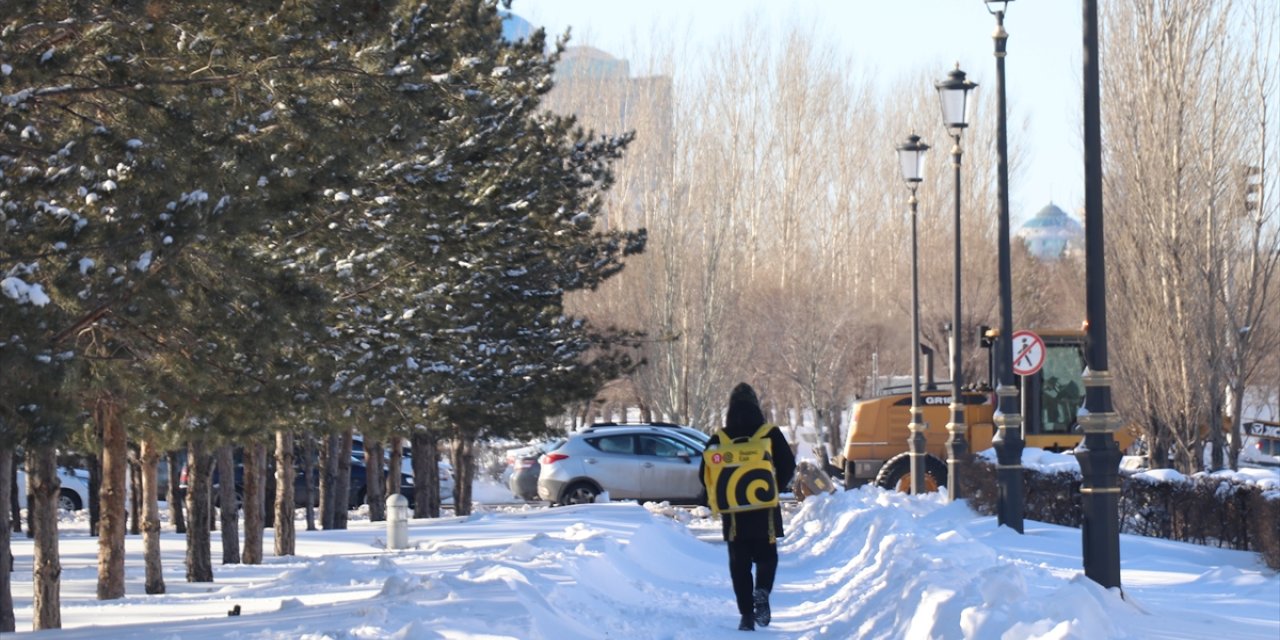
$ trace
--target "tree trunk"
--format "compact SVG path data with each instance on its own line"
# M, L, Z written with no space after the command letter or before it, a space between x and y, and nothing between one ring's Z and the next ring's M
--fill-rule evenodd
M429 517L437 519L440 515L439 476L438 465L438 449L436 437L433 432L427 429L415 429L412 435L413 465L415 481L414 518Z
M350 480L352 461L352 429L348 429L343 433L339 435L339 449L337 459L337 475L336 475L333 525L334 529L347 529L348 515L352 501Z
M186 578L188 582L213 582L213 575L211 561L211 505L210 495L211 473L211 456L207 454L203 439L195 438L190 441L188 447L188 470L187 509L189 516L187 532L186 567Z
M326 530L334 529L334 516L337 502L335 495L337 471L338 444L336 435L329 435L324 437L321 444L319 468L320 476L319 486L320 520L321 527Z
M238 515L240 500L237 495L234 449L231 445L222 445L217 452L217 460L220 478L219 493L222 558L222 564L239 564L240 560L238 522Z
M471 486L475 473L474 450L474 441L467 436L460 436L455 439L451 457L454 471L454 513L458 516L471 515ZM438 472L436 478L438 484Z
M264 516L266 459L265 445L256 441L245 450L244 467L243 507L244 517L244 547L242 555L242 563L252 565L261 564L263 559Z
M30 451L28 462L28 512L29 528L34 534L33 569L33 630L61 628L60 605L60 580L61 568L58 543L57 503L60 491L60 484L56 470L56 450L51 447L39 447Z
M9 530L13 533L21 533L21 513L18 500L17 479L16 475L18 470L18 466L16 454L10 449L10 470L8 474L8 480L10 488L8 506L11 519L9 521Z
M837 405L833 405L828 412L829 417L827 435L828 454L838 454L842 455L843 449L844 438L841 432L841 426L843 423L843 410Z
M145 576L144 589L147 594L162 594L166 592L164 580L160 545L161 529L158 499L158 463L161 453L150 440L144 439L140 446L142 525Z
M89 530L91 536L100 536L100 530L102 510L101 495L103 480L103 464L101 451L104 441L104 425L95 417L93 424L95 443L99 450L91 453L86 459L88 473L89 517Z
M88 485L89 505L87 505L89 516L89 531L91 536L98 536L101 516L101 502L100 498L102 482L102 460L100 455L95 454L87 456L86 462L89 474ZM102 435L100 427L95 430L98 445L102 442Z
M1228 466L1233 470L1239 470L1239 457L1245 433L1242 415L1244 386L1238 383L1233 382L1230 389L1231 406L1229 410L1231 417L1225 428L1230 430L1230 437L1228 455ZM1280 401L1280 394L1276 397Z
M8 447L0 446L0 633L15 632L16 624L13 603L11 578L13 566L8 505L16 487L12 480L14 476L14 467L13 450Z
M403 466L403 439L398 436L392 436L389 441L390 453L390 459L389 468L391 472L387 474L386 481L386 489L385 496L391 496L401 493L401 475L400 471Z
M318 503L316 494L317 486L316 449L314 436L305 436L304 457L302 468L304 479L304 507L306 526L306 531L317 531L315 507Z
M382 463L384 454L382 445L376 440L366 437L364 444L366 455L366 499L369 509L369 519L374 522L385 521L385 482ZM392 466L385 476L399 476L396 472L397 467Z
M286 431L278 431L276 435L276 486L275 547L275 556L295 556L295 541L293 479L294 474L293 437L291 433Z
M127 439L124 426L119 415L120 407L114 398L105 395L98 398L94 407L94 419L102 436L102 484L100 489L101 515L99 527L97 599L108 600L121 598L125 596L124 543L126 531L126 500L129 465Z
M141 535L143 505L141 501L142 491L142 473L140 461L131 457L127 466L128 477L127 481L129 490L127 494L130 498L128 502L128 511L129 515L128 526L128 533L132 535Z
M169 482L166 499L170 510L170 520L174 525L176 533L185 534L186 530L184 500L181 494L181 475L182 457L179 451L171 451L167 453Z

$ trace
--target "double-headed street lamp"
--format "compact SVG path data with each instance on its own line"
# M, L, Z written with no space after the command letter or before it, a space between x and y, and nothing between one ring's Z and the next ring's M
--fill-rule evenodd
M989 11L996 17L997 26L993 35L997 74L997 130L999 219L998 224L998 257L1000 312L999 338L995 344L995 369L998 377L996 390L998 405L994 420L997 430L992 442L997 455L997 470L998 490L997 509L998 523L1020 533L1024 531L1025 492L1021 461L1024 445L1021 429L1022 421L1012 367L1013 359L1011 340L1013 332L1012 319L1010 224L1005 67L1006 46L1008 36L1003 24L1009 0L985 0Z
M925 488L925 431L928 426L923 420L920 392L920 350L918 260L917 188L922 180L924 152L930 149L928 145L921 142L920 137L912 133L904 143L896 147L903 178L911 192L909 200L911 215L911 281L912 311L911 320L912 386L910 434L908 441L909 447L911 494L921 494Z
M951 335L951 367L952 387L951 420L947 425L949 436L947 442L948 464L948 495L951 500L960 497L958 465L968 453L968 445L966 440L965 407L962 389L961 358L962 349L961 296L961 168L962 153L960 143L962 133L967 126L970 94L978 85L968 80L958 64L945 80L935 83L940 97L944 122L954 141L952 154L955 177L954 198L954 278L953 315Z

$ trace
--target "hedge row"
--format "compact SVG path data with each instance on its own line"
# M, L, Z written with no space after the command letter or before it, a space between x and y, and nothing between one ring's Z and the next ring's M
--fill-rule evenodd
M1266 490L1255 484L1244 483L1228 478L1198 475L1178 481L1161 481L1122 471L1119 510L1122 532L1260 553L1268 567L1280 570L1280 497L1274 489ZM1081 475L1078 470L1047 473L1026 468L1023 474L1025 485L1025 519L1079 528L1082 520L1080 496ZM977 458L967 465L963 474L965 494L974 510L987 515L995 515L998 490L994 465Z

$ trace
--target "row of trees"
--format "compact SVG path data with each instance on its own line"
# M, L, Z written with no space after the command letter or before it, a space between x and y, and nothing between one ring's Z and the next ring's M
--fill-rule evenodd
M1225 460L1223 431L1204 427L1245 417L1243 404L1251 387L1280 397L1280 201L1276 189L1280 155L1280 22L1273 2L1136 0L1109 6L1106 15L1109 36L1103 73L1108 159L1105 190L1109 220L1111 283L1123 305L1112 305L1115 322L1119 409L1140 427L1157 465L1167 460L1183 472L1201 468L1206 432L1212 441L1212 467L1235 466L1242 437L1232 438Z
M206 497L213 451L229 469L231 443L247 451L243 561L254 561L268 450L277 470L276 554L291 554L294 448L321 436L323 505L340 499L351 429L364 433L370 461L383 441L413 440L419 516L433 513L436 447L448 440L465 511L473 443L490 435L533 435L569 402L597 412L601 399L707 427L718 423L726 390L743 378L757 383L779 422L795 421L784 413L812 409L836 445L848 398L861 393L874 360L882 371L908 370L909 222L891 147L910 131L944 142L930 73L883 86L801 30L775 34L747 25L698 65L677 46L652 47L645 78L607 78L565 67L550 95L559 54L546 55L543 35L504 44L492 2L334 4L95 2L16 2L0 30L0 327L0 449L22 448L32 480L37 628L58 627L54 452L72 443L101 457L101 597L122 594L123 477L130 441L142 452L144 495L157 452L186 447L191 464L188 580L209 580ZM1264 1L1128 0L1107 8L1104 50L1109 289L1118 408L1145 430L1157 456L1192 471L1203 430L1275 371L1277 232L1275 94L1276 11ZM965 137L964 326L994 325L996 298L994 115L987 92ZM946 354L951 275L950 175L935 169L921 189L924 343ZM1083 270L1075 257L1039 264L1015 246L1015 323L1027 327L1074 327L1083 316ZM965 379L978 379L986 362L966 331ZM6 573L0 574L0 629L13 628ZM593 139L545 106L615 135ZM1241 167L1256 180L1257 197L1246 201ZM341 527L342 510L327 506L321 520ZM0 500L7 489L6 451L0 450ZM143 534L151 555L158 528L148 523ZM940 144L932 166L947 163Z
M760 384L781 423L797 422L799 410L815 413L836 445L848 399L864 392L875 361L881 372L909 372L910 238L906 196L891 149L913 130L935 145L920 193L923 342L945 361L952 281L951 171L930 75L877 84L873 70L824 46L809 30L774 31L748 23L720 42L701 66L689 52L656 36L632 62L636 77L601 76L598 65L565 66L547 104L604 130L636 129L637 143L619 167L606 218L611 228L642 226L649 231L650 250L601 292L573 299L590 318L637 321L653 339L642 349L648 365L612 388L608 406L632 405L705 427L718 424L726 390L743 378ZM1242 417L1246 388L1279 394L1280 314L1275 313L1280 252L1280 199L1276 198L1278 13L1272 3L1201 0L1131 0L1108 4L1103 35L1108 290L1118 410L1152 444L1154 463L1193 472L1208 435L1221 445L1221 433L1204 426ZM986 360L975 339L976 327L997 324L994 92L983 92L963 141L964 379L985 379ZM1084 318L1084 258L1078 251L1044 264L1014 243L1014 325L1029 328L1079 329ZM1013 182L1021 165L1016 111L1011 136Z
M257 0L236 3L66 0L14 1L0 19L0 359L0 504L8 504L13 451L25 455L34 543L34 629L59 627L56 453L61 449L85 449L100 470L99 598L123 596L125 486L130 444L140 451L147 592L161 592L155 463L162 452L185 447L189 464L187 580L209 581L210 465L216 451L223 479L234 476L231 444L244 448L245 550L224 549L223 562L260 562L268 449L274 449L276 554L293 553L295 436L323 436L325 525L342 526L352 429L365 433L372 505L379 506L380 441L404 437L414 444L418 515L438 515L437 444L448 439L457 477L459 512L469 508L473 444L481 438L537 433L565 404L592 397L604 382L632 368L633 335L567 315L562 302L568 292L595 288L622 270L624 257L643 251L644 231L596 229L604 191L631 136L594 137L541 108L562 43L549 54L543 32L514 43L502 40L499 8L494 1L286 3ZM9 571L0 571L0 631L14 630ZM6 508L0 514L0 568L11 564ZM238 538L234 509L224 510L224 540ZM234 501L231 481L223 480L221 502Z

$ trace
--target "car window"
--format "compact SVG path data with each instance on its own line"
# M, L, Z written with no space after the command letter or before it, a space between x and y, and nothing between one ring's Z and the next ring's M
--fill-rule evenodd
M684 434L705 445L710 439L711 435L701 431L689 428L691 429L682 429L680 433Z
M697 455L693 448L685 443L669 438L652 435L638 435L640 447L639 451L643 455L651 455L661 457L676 457L682 454L689 456Z
M611 435L588 440L587 442L604 453L627 454L632 454L635 452L634 445L634 438L630 435Z

